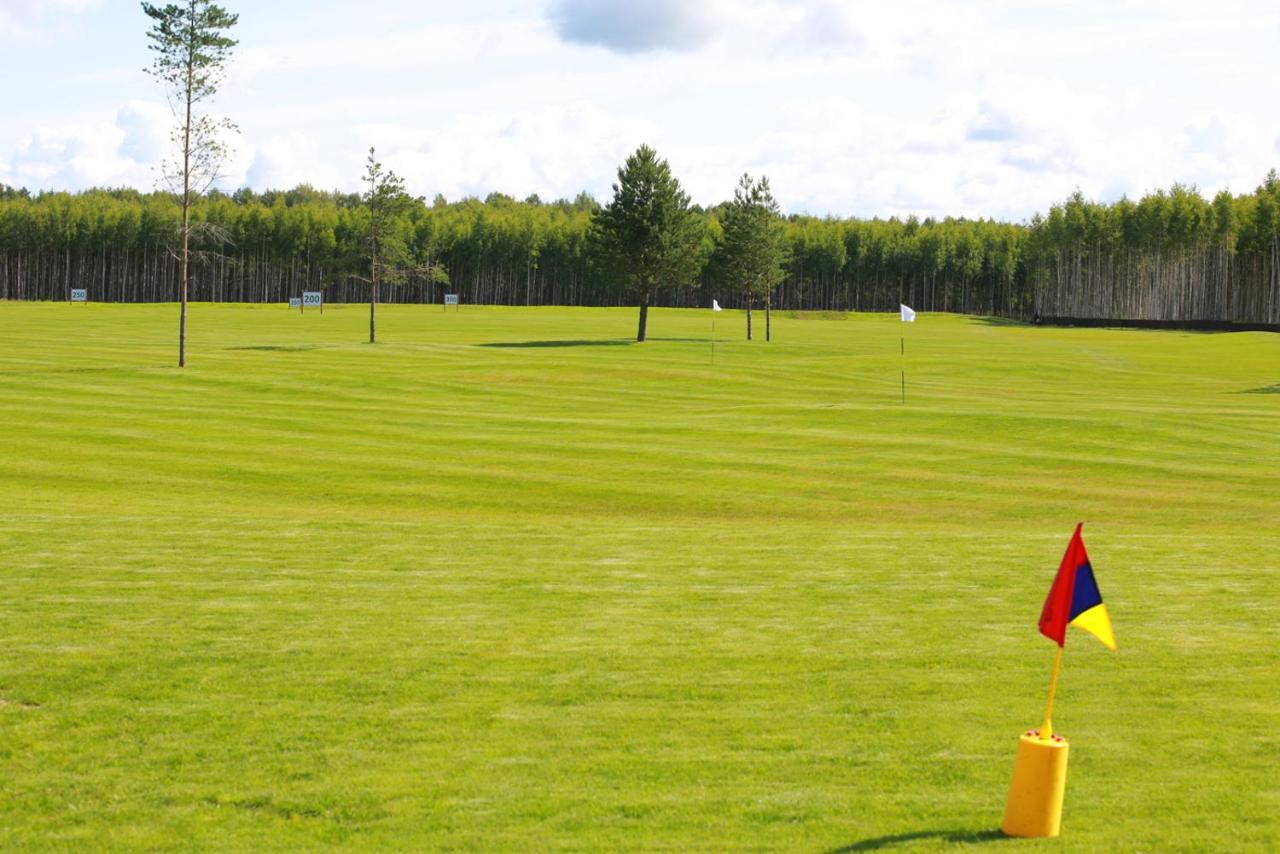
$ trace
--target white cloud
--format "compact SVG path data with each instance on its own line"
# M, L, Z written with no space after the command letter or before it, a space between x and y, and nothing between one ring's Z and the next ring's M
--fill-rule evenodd
M135 99L122 105L110 120L70 123L35 128L15 149L7 163L0 163L0 181L15 186L77 190L93 187L129 186L149 191L159 184L161 165L171 151L171 134L174 120L167 105ZM232 152L223 186L238 186L244 179L246 170L243 156Z
M119 155L140 164L151 164L160 162L169 152L171 145L171 132L174 122L171 112L165 105L146 101L129 101L117 112L115 125L124 135L119 147Z
M302 184L308 184L324 190L351 186L354 172L344 176L334 163L326 158L325 153L314 138L296 131L271 136L266 142L238 159L228 170L228 178L242 174L243 183L259 189L275 188L286 189ZM240 181L228 180L233 184Z
M390 75L397 72L438 70L448 72L469 71L475 79L483 79L483 68L496 63L543 59L554 41L545 23L538 19L510 17L497 24L472 21L436 23L426 27L403 27L371 32L367 31L326 33L318 38L239 45L229 66L229 87L268 84L316 72L333 72L340 80L368 72ZM415 78L396 82L422 83Z
M0 0L0 40L11 39L29 39L40 35L57 26L63 15L84 11L97 5L101 0Z
M16 186L69 188L76 189L92 186L145 186L150 182L146 167L120 153L128 134L114 122L84 125L70 124L36 129L15 152L0 180Z
M1204 189L1250 190L1280 158L1280 119L1263 97L1280 74L1280 10L1272 0L1220 0L1211 7L1185 0L1089 0L1072 7L1009 1L856 3L839 0L707 0L701 3L522 3L516 0L420 5L367 0L367 28L342 29L343 16L322 4L299 18L300 0L283 0L244 12L242 42L216 106L244 128L226 182L279 187L301 182L355 189L369 144L420 193L570 196L583 189L605 197L619 162L642 141L656 146L699 203L726 199L741 171L768 174L785 209L820 214L962 214L1023 218L1079 188L1089 195L1111 199L1182 181ZM151 169L167 147L167 121L152 84L123 74L102 85L102 70L77 63L87 46L70 40L48 57L64 76L13 92L0 119L0 180L38 187L78 187L94 182L153 184ZM141 31L111 42L110 63L130 70L146 64ZM21 7L30 27L55 21L38 3L0 0L0 16ZM0 50L0 77L15 79L31 66L32 55L7 62Z
M520 197L535 193L544 198L571 197L584 188L603 196L621 160L641 143L658 135L658 127L640 119L615 117L591 103L583 102L516 114L476 114L460 116L439 129L417 129L391 125L376 125L357 128L356 135L377 145L379 158L405 178L411 191L418 194L442 193L452 199L497 191Z

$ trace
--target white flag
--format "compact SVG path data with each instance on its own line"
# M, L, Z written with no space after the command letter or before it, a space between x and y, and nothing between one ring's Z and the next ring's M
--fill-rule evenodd
M916 317L915 311L904 304L900 304L901 322L914 322Z
M717 300L713 299L712 307L713 311L718 312L722 310Z

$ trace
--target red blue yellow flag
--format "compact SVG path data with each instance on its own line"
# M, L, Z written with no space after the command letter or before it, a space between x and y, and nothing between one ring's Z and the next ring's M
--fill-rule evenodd
M1109 617L1097 585L1081 534L1082 522L1075 530L1043 607L1039 623L1040 633L1064 647L1067 625L1074 625L1091 633L1114 652L1116 645Z

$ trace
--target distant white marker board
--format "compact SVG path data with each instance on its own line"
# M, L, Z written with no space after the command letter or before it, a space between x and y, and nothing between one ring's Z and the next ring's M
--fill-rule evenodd
M304 292L303 294L302 303L303 307L320 307L322 304L322 292Z
M298 297L291 297L289 300L289 309L301 308L302 304L302 299Z
M87 302L87 289L72 289L70 298L71 302Z
M460 303L460 299L458 294L444 294L444 306L458 306Z

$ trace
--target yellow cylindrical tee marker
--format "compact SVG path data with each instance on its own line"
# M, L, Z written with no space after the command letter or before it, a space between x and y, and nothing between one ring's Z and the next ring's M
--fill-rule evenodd
M1039 731L1026 732L1020 739L1007 805L1001 828L1006 835L1020 837L1054 837L1059 834L1066 779L1069 748L1067 741L1059 736L1041 737Z

